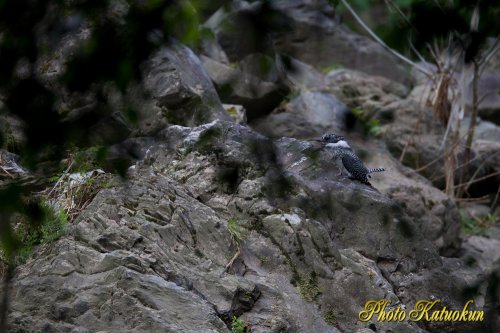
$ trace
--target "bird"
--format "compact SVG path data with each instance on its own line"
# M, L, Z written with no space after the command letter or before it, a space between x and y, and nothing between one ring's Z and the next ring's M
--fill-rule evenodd
M319 141L323 146L333 153L333 157L340 171L339 175L342 175L342 169L345 168L348 172L351 179L354 179L371 186L368 179L371 178L370 174L372 173L385 171L385 168L367 168L348 143L344 136L332 133L328 133L314 141Z

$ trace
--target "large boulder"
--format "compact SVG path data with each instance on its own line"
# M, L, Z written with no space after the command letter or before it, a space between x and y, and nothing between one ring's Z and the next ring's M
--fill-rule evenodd
M146 65L144 71L144 84L146 91L152 95L170 123L192 126L210 122L216 119L227 120L231 119L224 109L211 81L200 60L189 48L180 44L173 42L168 46L159 50Z
M50 246L44 247L24 265L20 266L11 282L9 323L12 330L39 330L63 332L101 331L228 332L232 316L238 316L255 332L362 332L368 329L380 332L451 332L447 323L422 323L420 327L411 322L379 322L374 318L364 323L356 318L367 300L387 299L410 310L418 299L440 299L447 308L461 309L464 303L460 292L470 283L461 276L472 276L458 260L443 259L422 228L398 203L370 186L339 177L327 154L316 151L310 142L287 138L272 141L248 128L228 122L217 121L195 128L171 126L162 131L142 162L137 164L128 183L117 183L101 191L69 228L69 234ZM452 327L455 332L481 331L481 325L458 323Z
M336 69L327 73L325 80L325 85L324 89L331 91L338 95L344 102L353 107L359 107L368 111L375 113L383 110L385 105L406 97L409 93L408 88L402 84L395 81L379 75L370 75L357 70L341 69Z
M283 1L275 0L270 2L258 1L249 4L244 1L239 1L228 10L221 9L212 16L206 24L214 33L218 42L227 55L230 62L238 61L250 53L276 50L281 53L286 54L321 69L335 64L363 71L370 74L383 76L405 84L412 82L409 72L401 62L375 42L365 36L358 35L339 23L335 18L332 6L326 0L308 1L299 0L293 1ZM261 32L264 27L271 29L272 34L268 31ZM260 16L255 14L264 11Z
M287 92L287 88L280 84L277 76L271 72L274 64L271 60L264 57L264 61L269 64L269 71L265 70L259 77L259 72L255 67L257 66L247 63L245 67L242 63L240 68L225 64L208 57L202 55L201 59L211 79L217 88L223 102L231 104L240 104L244 106L247 112L248 119L252 119L269 113L280 104Z
M356 122L356 118L349 108L333 95L324 92L304 90L296 97L279 107L272 113L265 117L256 120L251 124L256 130L270 137L280 137L284 136L298 138L307 138L318 137L327 132L343 132L353 128Z

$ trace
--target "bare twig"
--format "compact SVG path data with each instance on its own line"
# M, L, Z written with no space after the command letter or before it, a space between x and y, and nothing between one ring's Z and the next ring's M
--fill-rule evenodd
M406 23L407 24L413 29L416 30L414 26L409 19L399 7L397 4L395 4L393 0L385 0L386 3L389 8L390 9L394 10Z
M485 176L478 178L477 178L473 180L472 179L468 181L465 185L469 186L474 183L476 183L483 180L493 177L497 175L500 175L500 171L496 171L498 172L491 173ZM465 184L459 184L455 186L454 187L454 188L458 188L464 185Z
M500 150L498 150L488 155L481 163L478 167L476 171L471 178L474 178L482 167L492 158L496 157L496 155L500 154ZM468 161L468 163L470 163L480 158L481 157L479 154L475 156L475 157ZM466 165L464 163L457 167L460 168Z
M443 9L440 3L438 2L440 1L434 0L433 0L434 4L440 9L442 10Z
M490 60L498 50L500 46L500 35L498 35L492 45L486 53L486 55L482 57L479 61L479 66L482 67L480 71L480 75L481 75L485 68L485 66Z
M67 168L59 178L53 187L49 192L47 195L49 197L54 192L57 187L62 181L67 174L68 174L71 169L73 165L73 161L72 159Z
M464 153L464 164L467 165L471 155L473 138L474 137L477 120L478 108L478 90L479 70L479 66L477 62L473 60L473 75L472 98L472 110L471 117L468 130ZM468 167L461 168L460 184L463 184L465 180L468 176ZM457 196L461 197L465 189L464 187L458 187Z
M471 19L470 26L470 31L477 32L478 30L480 15L479 11L479 7L480 6L476 5L473 12Z
M496 205L497 202L500 195L500 183L496 193L495 197L491 205L490 210L494 210L493 209Z
M448 156L446 155L442 156L440 156L437 158L431 161L425 165L417 169L414 170L418 172L419 172L424 170L430 166L440 161L441 159L442 158ZM460 144L460 140L457 140L457 141L453 143L453 148L454 148ZM466 134L461 138L459 139L463 139L464 138Z
M481 197L475 198L455 198L455 201L460 202L466 202L483 203L487 203L489 200L489 195L486 195Z
M237 251L231 259L226 265L224 271L223 269L223 273L227 273L229 270L233 265L236 260L240 255L241 253L240 248L238 245Z
M478 100L478 108L484 100L488 97L492 95L497 95L498 93L498 91L490 91L490 92L483 94Z
M422 55L420 53L415 47L411 41L412 40L409 40L409 44L412 51L416 54L420 61L424 63L426 62Z
M453 144L449 145L445 155L445 176L446 174L445 181L446 185L445 192L449 197L454 197L454 184L456 165L456 155L455 150L457 146L458 142L460 142L458 129L453 131L450 135L450 141L457 144Z
M0 167L10 178L14 178L14 176L10 173L2 166L0 166Z
M486 164L489 159L496 156L500 151L498 151L490 155L485 159L483 160L474 173L471 177L471 179L475 179L475 178L480 171L482 167ZM477 155L468 162L469 164L478 159L482 156L478 155ZM435 181L440 180L440 179L445 176L441 176L430 179L430 180L434 182ZM458 164L457 169L459 169L465 166L465 163L463 163L459 165Z
M376 35L363 21L351 7L346 0L340 0L342 3L348 10L355 19L371 37L385 49L395 56L399 59L415 68L427 76L432 78L432 73L426 69L407 58L391 48Z

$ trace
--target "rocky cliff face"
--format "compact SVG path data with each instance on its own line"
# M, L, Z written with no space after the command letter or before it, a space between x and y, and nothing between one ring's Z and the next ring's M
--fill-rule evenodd
M448 308L460 308L463 303L460 290L470 284L474 276L459 260L440 257L436 246L422 233L422 229L397 202L371 187L345 179L336 179L336 171L322 153L311 159L314 148L310 142L287 138L272 141L246 127L223 121L216 121L196 128L171 126L162 131L142 162L135 167L129 180L102 190L71 226L67 236L40 251L18 270L11 291L11 325L23 331L40 330L48 332L91 332L100 331L227 332L231 317L238 316L248 324L252 332L355 332L369 326L379 332L421 332L426 328L410 323L359 322L357 316L366 300L387 298L395 305L411 308L418 299L441 299ZM434 327L432 331L448 331L445 325ZM467 332L464 325L454 331Z
M178 43L159 51L145 67L144 87L150 96L138 129L129 131L136 136L110 149L118 158L134 149L137 161L131 162L127 179L118 178L103 189L78 216L61 239L37 249L26 263L17 268L9 290L9 331L20 332L230 332L234 316L244 321L247 332L385 332L399 333L486 332L486 324L496 328L497 313L487 312L489 323L409 322L358 321L358 315L368 300L391 300L389 308L413 309L418 300L438 300L449 309L460 309L471 297L479 309L495 304L495 281L486 277L499 268L497 241L475 236L462 243L460 236L459 211L455 203L429 181L399 161L404 136L414 132L412 122L421 111L407 87L389 79L349 70L333 71L324 76L306 64L293 60L303 75L294 72L289 77L298 87L296 96L250 126L231 122L210 79L218 85L217 78L241 79L238 71L251 71L248 56L239 70L222 65L225 57L223 47L213 44L211 50L201 60L190 50ZM374 175L372 187L340 176L329 155L307 139L329 131L348 132L355 148L369 167L385 166L387 173ZM250 87L262 85L261 95L241 83L226 102L232 102L235 94L259 116L259 105L275 105L268 97L278 97L279 83L253 74ZM382 139L363 140L350 109L360 107L381 121ZM311 7L277 1L299 25L312 26ZM315 13L325 19L316 23L327 33L333 27L319 6ZM389 57L386 53L378 58L386 67ZM387 76L396 77L401 69L396 66ZM381 68L371 68L368 72L378 73ZM303 61L315 55L312 51Z

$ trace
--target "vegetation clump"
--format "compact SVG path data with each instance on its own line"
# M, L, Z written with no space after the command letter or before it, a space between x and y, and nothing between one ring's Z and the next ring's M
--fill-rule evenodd
M313 302L316 298L321 292L318 283L316 274L313 272L306 276L302 276L299 278L298 285L299 293L303 299L309 302Z
M246 232L243 228L238 222L236 218L232 218L228 220L227 228L229 232L234 243L239 246L241 242L242 241L247 237Z
M463 215L461 219L461 226L462 232L466 235L489 236L488 231L494 226L498 226L500 223L500 219L496 216L492 214L489 214L483 218L479 218L467 216L468 215Z
M333 310L331 308L323 313L323 317L326 323L332 326L336 325L337 323L337 319L335 314Z
M20 245L13 258L13 264L16 265L23 264L31 254L35 246L38 246L53 243L65 234L68 221L68 217L63 209L58 209L40 198L37 205L40 209L40 215L41 219L36 223L28 223L25 218L21 217L18 220L17 226L15 230L15 234ZM7 258L3 258L2 261L7 262Z
M41 193L51 204L64 210L68 217L69 221L73 221L78 215L91 201L100 190L108 185L111 179L111 175L98 168L98 163L94 160L84 158L85 154L78 151L77 153L71 154L68 160L68 165L65 171L51 179L55 184L51 187L41 192ZM96 152L90 151L91 154L97 154Z
M243 320L235 316L233 316L231 326L231 332L234 333L245 333L245 324Z
M376 136L380 134L381 130L379 122L379 120L368 116L366 112L364 110L357 108L353 108L352 111L358 120L362 127L364 134L367 135Z

